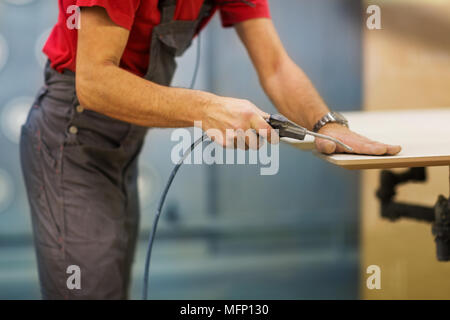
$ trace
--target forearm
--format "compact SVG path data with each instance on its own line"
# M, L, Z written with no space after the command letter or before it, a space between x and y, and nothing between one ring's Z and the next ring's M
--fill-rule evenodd
M76 71L76 88L79 101L84 107L123 121L147 127L186 127L195 125L195 121L202 121L202 129L215 141L224 146L234 146L237 138L237 130L245 132L251 129L266 135L270 142L272 129L264 119L269 116L249 101L223 97L200 91L162 86L139 77L119 67L121 59L129 39L130 31L113 23L103 7L83 7L82 14L83 26L78 32ZM231 134L228 129L236 129Z
M257 71L261 83L266 93L278 109L282 113L293 121L309 129L313 129L314 124L329 111L326 105L306 75L290 58L284 48L272 22L268 19L251 19L235 25L236 30L245 46ZM398 146L386 145L374 142L352 132L344 126L330 124L323 127L320 132L336 138L352 147L355 153L380 155L386 153L392 155L396 154L402 149ZM334 143L323 139L316 139L317 149L321 152L329 154L335 152L346 152Z
M94 67L89 66L84 69L81 63L77 69L77 94L80 102L84 107L120 120L143 126L154 127L186 127L194 125L194 121L203 119L210 105L214 95L201 91L178 88L172 88L159 85L141 78L122 69L112 63Z
M277 67L269 74L261 77L261 83L266 93L280 112L293 121L311 130L316 122L324 115L330 111L311 82L305 74L289 57L285 56L277 63Z
M238 34L245 46L257 71L261 83L266 93L281 113L299 124L311 129L314 125L322 116L328 112L328 108L323 101L308 78L303 72L292 60L288 55L284 48L272 22L270 19L251 19L238 24L235 27Z

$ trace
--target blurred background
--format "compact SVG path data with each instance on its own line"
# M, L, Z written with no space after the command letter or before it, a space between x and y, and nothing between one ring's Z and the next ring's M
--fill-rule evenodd
M258 166L186 166L181 169L169 194L156 240L152 261L150 299L303 299L426 298L428 293L435 297L450 298L450 286L422 281L417 284L417 278L432 271L436 280L442 275L450 276L450 265L435 263L433 240L428 226L416 223L390 224L378 221L379 208L374 196L378 175L376 171L361 174L334 167L306 153L283 144L280 149L280 170L276 176L260 176ZM270 0L273 20L292 58L304 69L332 109L342 111L368 109L412 107L417 108L450 106L449 14L449 1L428 1L282 0ZM42 70L46 59L41 50L57 16L57 0L0 0L0 146L3 151L0 157L0 299L36 299L40 298L27 201L19 165L18 142L20 128L36 93L43 82ZM245 51L233 29L222 29L217 15L202 35L202 57L197 88L228 96L249 99L266 111L273 112L274 108L259 87L258 80ZM150 131L140 161L141 175L139 183L142 211L141 235L134 270L132 298L140 298L146 243L153 219L157 200L172 168L170 130L155 129ZM391 285L375 294L365 290L366 267L376 263L387 269ZM424 191L416 191L414 198L425 197L424 202L435 201L437 193L446 193L448 172L436 168L431 175L435 182ZM173 85L187 87L194 73L196 43L181 60ZM383 29L370 31L365 27L368 4L379 4L382 8ZM411 267L417 259L422 261L422 268ZM419 241L421 250L405 251L404 248L414 248ZM427 31L417 32L424 24ZM408 20L409 8L413 18Z

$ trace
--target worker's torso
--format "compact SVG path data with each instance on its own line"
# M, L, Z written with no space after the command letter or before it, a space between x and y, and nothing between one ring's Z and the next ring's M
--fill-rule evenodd
M121 60L121 67L139 76L145 76L151 60L150 51L155 27L160 25L162 17L161 3L168 0L58 0L59 8L59 17L44 48L44 52L49 58L54 69L61 72L65 69L76 71L76 53L78 32L76 28L68 28L68 22L73 23L73 6L100 6L105 8L114 23L130 31L129 39ZM229 27L236 23L255 18L270 18L268 0L253 0L249 1L237 0L210 0L213 8L207 17L202 17L200 23L196 24L198 31L206 25L218 7L219 8L223 27ZM176 21L193 21L197 19L205 5L206 0L172 0L176 5L172 19Z
M121 67L137 75L142 76L146 74L150 59L150 48L151 40L154 28L160 24L162 15L158 7L158 0L137 1L129 0L122 0L120 1L102 1L111 19L117 24L130 30L129 40L121 60ZM52 67L59 71L66 69L75 71L77 35L77 30L67 28L67 22L73 14L72 10L67 13L69 7L76 4L80 6L88 5L94 1L80 0L59 0L59 18L43 50L48 56L52 63ZM197 19L205 0L178 0L174 14L173 20L180 21L193 21ZM215 8L200 24L199 28L204 27L214 12ZM123 12L135 12L135 16L126 16ZM138 8L132 7L138 3Z

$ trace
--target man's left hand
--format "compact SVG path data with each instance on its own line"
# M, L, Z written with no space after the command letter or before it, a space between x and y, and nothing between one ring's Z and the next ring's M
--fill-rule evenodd
M333 137L350 146L356 154L373 155L397 155L401 150L401 146L395 145L390 145L374 141L356 133L344 126L336 123L329 123L320 129L319 133ZM315 143L318 151L325 154L340 153L349 153L341 146L337 145L333 142L327 140L316 138Z

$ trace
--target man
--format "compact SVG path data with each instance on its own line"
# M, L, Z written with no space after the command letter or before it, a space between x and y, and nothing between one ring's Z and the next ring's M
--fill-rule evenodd
M219 96L203 91L169 87L175 68L174 57L182 54L189 46L193 38L207 23L215 11L219 9L224 26L233 26L247 49L265 91L281 113L303 126L337 138L352 147L356 153L381 155L398 153L401 148L371 141L350 131L338 115L331 113L302 70L290 59L282 45L270 18L267 0L239 1L209 0L59 0L59 18L44 48L50 60L45 72L46 84L39 94L22 130L21 145L22 166L30 202L42 295L48 299L126 299L138 227L137 160L148 127L188 127L201 120L203 130L216 129L223 133L223 138L215 141L225 146L235 146L236 136L225 135L226 129L255 129L271 141L271 129L265 120L269 116L249 101ZM81 7L81 26L79 30L66 27L72 5ZM342 148L329 141L316 140L317 149L324 153L345 152ZM67 285L69 265L79 267L81 283L72 287Z

